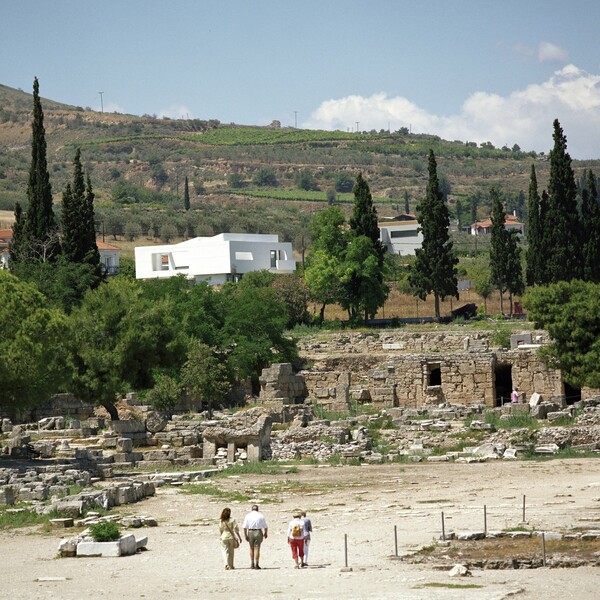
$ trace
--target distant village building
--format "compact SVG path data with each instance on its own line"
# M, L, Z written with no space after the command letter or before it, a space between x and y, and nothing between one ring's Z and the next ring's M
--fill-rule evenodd
M423 236L419 230L419 224L415 215L409 214L401 214L397 216L389 219L382 219L378 224L380 231L380 241L389 253L404 255L414 255L416 249L421 248L423 240Z
M97 241L97 246L99 251L103 274L114 275L118 274L120 266L120 248L111 245L102 241Z
M120 248L111 245L101 241L97 241L97 246L99 251L103 274L113 275L119 273L120 259ZM12 229L0 230L0 269L8 269L10 257L9 246L12 240L13 234Z
M288 242L279 242L278 235L260 234L221 233L212 237L197 237L177 244L165 245L141 246L135 248L136 279L168 278L180 274L197 281L206 281L213 285L237 281L247 272L265 270L280 274L294 273L297 261L292 257L292 245Z
M9 245L12 238L12 229L5 229L0 231L0 269L7 269L9 260Z
M471 234L475 236L482 235L490 235L492 224L491 218L486 220L476 222L471 225ZM505 229L508 231L515 231L519 235L524 236L524 224L518 221L516 215L508 214L505 220Z

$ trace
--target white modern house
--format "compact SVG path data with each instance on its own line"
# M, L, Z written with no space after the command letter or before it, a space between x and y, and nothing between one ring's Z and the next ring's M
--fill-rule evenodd
M421 248L423 239L422 233L418 231L419 225L416 216L409 214L402 214L390 219L381 220L378 224L380 231L380 240L388 252L401 255L414 255L416 249Z
M210 237L197 237L180 243L168 245L141 246L135 248L136 279L168 278L180 274L197 281L205 280L214 285L239 280L247 272L265 270L280 274L288 274L295 271L296 261L292 256L292 245L288 242L279 242L278 235L258 234L223 233Z

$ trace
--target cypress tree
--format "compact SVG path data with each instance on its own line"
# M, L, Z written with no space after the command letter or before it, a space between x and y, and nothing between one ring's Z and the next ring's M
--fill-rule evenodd
M24 217L22 242L17 259L24 261L44 262L54 260L60 253L60 246L58 236L58 228L53 211L53 199L47 163L47 149L45 137L44 117L39 94L39 83L35 77L33 88L32 154L27 190L28 208Z
M567 145L565 136L557 118L554 122L554 146L550 154L550 174L548 186L548 208L543 222L542 249L542 260L545 264L547 283L570 280L581 277L583 264L581 247L579 218L577 208L577 191L570 156L566 150Z
M378 220L376 208L374 207L371 193L368 184L360 172L356 178L355 184L353 188L354 200L353 211L350 221L350 226L357 236L363 235L367 237L371 240L380 260L380 264L383 264L383 257L386 250L380 241L380 230L378 226Z
M435 319L440 320L440 300L444 300L448 296L458 297L456 265L458 261L453 252L453 245L449 237L449 212L440 189L437 174L437 165L433 151L429 150L429 176L425 199L421 201L417 209L418 215L419 229L423 234L422 248L416 250L416 258L413 270L410 275L410 282L418 297L425 301L428 294L433 292L435 301Z
M541 269L540 263L542 250L541 243L541 214L540 216L541 202L538 190L536 171L532 164L527 205L528 211L527 236L528 246L526 254L526 278L527 284L531 286L540 283Z
M190 200L189 187L188 178L186 175L185 179L184 190L184 207L186 211L190 211Z
M95 236L94 211L93 204L94 196L89 175L87 177L87 186L84 178L84 174L82 166L80 149L77 149L74 160L73 182L67 184L63 193L62 228L62 243L64 256L70 262L88 265L92 277L92 287L96 286L101 277L100 258Z
M15 218L12 227L12 240L9 245L10 257L11 262L19 263L23 261L22 248L24 241L24 236L23 232L24 224L24 216L21 205L18 201L15 205L15 209L14 214Z
M95 195L93 191L90 175L87 173L86 182L86 191L85 193L83 227L85 247L84 260L90 267L95 279L92 283L92 287L96 287L103 278L99 251L97 246L96 237L94 203Z
M582 192L582 199L581 208L583 231L583 280L600 283L600 205L598 197L596 178L590 168L586 175L585 187Z
M512 314L513 295L522 293L524 289L519 247L516 234L505 229L506 212L497 189L492 188L490 192L492 203L490 253L490 268L492 281L500 293L500 310L504 314L503 297L503 292L508 291L510 295L510 313Z

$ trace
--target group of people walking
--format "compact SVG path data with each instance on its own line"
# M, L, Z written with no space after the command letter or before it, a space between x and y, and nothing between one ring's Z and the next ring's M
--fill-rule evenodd
M287 540L292 552L292 557L295 563L295 568L308 567L308 553L312 529L312 524L305 511L296 510L292 513L293 518L289 523L287 533ZM259 510L258 505L253 505L250 512L245 516L242 527L245 540L249 543L250 563L250 569L260 569L260 550L262 542L268 538L268 527L265 517ZM226 570L234 569L234 550L241 545L242 541L238 524L231 516L230 508L224 508L221 514L219 528L221 547Z

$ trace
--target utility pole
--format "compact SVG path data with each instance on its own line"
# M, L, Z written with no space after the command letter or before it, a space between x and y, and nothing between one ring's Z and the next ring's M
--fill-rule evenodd
M101 102L101 113L103 113L103 91L99 91L101 92L98 92L100 96Z
M295 119L295 128L297 128L297 111L294 111Z
M359 121L356 121L356 128L357 128L356 130L358 134L359 131Z

